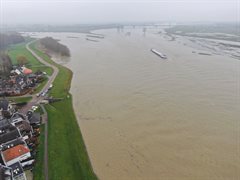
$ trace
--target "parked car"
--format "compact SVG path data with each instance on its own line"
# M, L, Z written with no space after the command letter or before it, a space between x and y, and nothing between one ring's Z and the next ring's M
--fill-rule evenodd
M32 110L35 111L38 109L38 106L32 106Z
M49 88L50 90L53 86L53 84L50 84Z

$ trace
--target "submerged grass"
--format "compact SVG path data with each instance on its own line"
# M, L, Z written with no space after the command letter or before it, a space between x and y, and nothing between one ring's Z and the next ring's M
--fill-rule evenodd
M54 65L59 69L59 73L55 80L53 84L54 86L51 91L51 95L58 98L63 98L63 100L50 105L45 106L48 113L48 131L48 136L49 170L49 179L53 180L58 179L81 180L93 180L98 179L93 171L87 152L83 139L82 135L80 131L72 105L72 97L69 91L71 83L72 76L72 72L67 68L55 63L45 54L36 48L36 41L29 46L40 56L45 60L50 63ZM41 175L35 173L34 176L37 177Z

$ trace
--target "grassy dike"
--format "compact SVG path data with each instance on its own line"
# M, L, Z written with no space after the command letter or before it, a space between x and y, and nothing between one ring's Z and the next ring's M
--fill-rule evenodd
M34 167L33 172L34 180L43 180L45 179L44 172L44 141L45 137L44 135L45 127L43 123L40 127L40 131L41 133L39 138L39 142L38 151L36 158L36 163Z
M45 54L39 50L36 46L37 42L33 42L30 46L35 52L45 60L50 63L54 65L59 69L59 73L55 80L53 84L54 86L51 91L51 95L58 98L64 98L64 100L50 105L45 106L48 113L48 153L49 179L54 180L62 179L77 180L93 180L97 179L97 178L93 171L87 152L83 139L82 135L80 131L72 105L72 97L69 91L71 85L72 73L69 69L58 64L53 61ZM34 173L35 179L43 179L43 175Z

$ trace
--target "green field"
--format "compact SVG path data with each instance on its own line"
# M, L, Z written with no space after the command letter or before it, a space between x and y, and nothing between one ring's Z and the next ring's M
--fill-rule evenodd
M45 60L50 63L55 65L59 69L59 73L53 84L54 86L51 91L51 95L57 98L64 98L64 100L50 105L45 106L48 113L48 135L49 133L48 142L49 164L49 179L54 180L62 179L77 180L93 180L97 179L97 178L93 171L84 143L76 118L73 108L72 103L72 97L69 93L70 85L71 85L72 73L69 69L55 63L45 54L40 51L36 48L36 41L30 47L40 56ZM35 179L43 179L41 171L37 171L34 174Z
M8 53L12 61L13 66L14 65L17 65L17 56L22 55L26 57L28 61L27 67L33 70L33 72L35 72L39 70L41 71L45 71L48 75L51 75L53 71L52 68L48 67L47 67L41 63L27 50L25 46L28 42L26 40L26 42L10 46L8 49Z

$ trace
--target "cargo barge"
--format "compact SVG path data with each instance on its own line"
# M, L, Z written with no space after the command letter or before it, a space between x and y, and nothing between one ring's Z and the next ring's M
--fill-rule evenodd
M157 55L163 59L167 59L167 56L163 54L162 53L157 51L158 50L152 49L151 50L152 52Z

